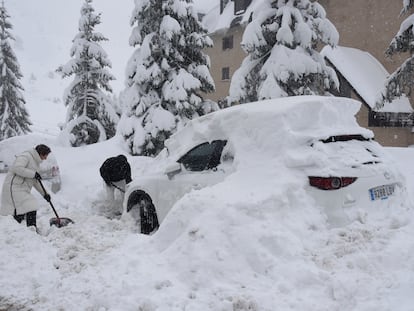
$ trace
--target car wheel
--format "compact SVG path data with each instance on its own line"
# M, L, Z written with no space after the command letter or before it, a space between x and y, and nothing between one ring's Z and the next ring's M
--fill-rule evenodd
M159 225L157 214L155 208L149 195L142 191L135 191L128 197L127 212L131 213L131 216L139 222L140 222L140 230L142 234L150 234L154 232L158 229Z

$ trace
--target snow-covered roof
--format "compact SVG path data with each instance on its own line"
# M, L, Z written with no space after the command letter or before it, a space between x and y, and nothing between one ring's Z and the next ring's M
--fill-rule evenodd
M344 77L369 106L375 111L388 112L404 112L409 113L413 111L409 100L406 96L396 99L389 104L385 104L383 108L379 109L376 108L376 102L380 97L380 93L384 86L386 79L389 74L382 64L374 57L370 53L354 48L338 46L334 48L326 46L322 49L321 54L329 60Z

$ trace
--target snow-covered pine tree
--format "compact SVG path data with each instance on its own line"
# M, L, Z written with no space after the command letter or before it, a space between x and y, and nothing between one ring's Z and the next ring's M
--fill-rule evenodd
M119 119L112 104L109 94L113 91L108 82L116 78L106 69L112 66L106 53L101 46L99 42L108 40L100 33L94 31L95 27L101 23L101 14L96 14L92 4L92 0L85 0L81 10L81 16L79 22L79 33L75 36L70 53L72 59L67 63L56 70L61 73L63 78L74 75L74 79L70 85L65 91L64 98L64 102L68 109L66 118L66 122L63 127L63 135L68 135L71 146L77 146L94 143L108 139L114 136L116 131L116 125Z
M335 26L327 19L325 10L317 1L303 0L263 0L261 7L257 8L253 14L252 20L245 29L241 45L244 51L248 54L239 69L233 75L229 92L228 103L244 103L264 99L298 95L304 95L311 94L324 95L334 88L338 87L339 83L334 70L326 65L323 58L316 49L318 44L327 44L334 46L338 43L339 36Z
M15 40L10 32L12 25L9 21L10 16L8 14L3 1L0 8L0 94L0 140L25 134L31 131L29 127L31 124L28 113L25 107L25 101L22 93L23 88L20 82L22 75L18 61L16 56L10 45L10 40Z
M382 107L386 102L390 102L394 99L399 97L403 94L410 95L414 84L414 33L413 35L414 27L414 14L412 14L403 21L398 32L391 42L385 53L387 57L391 57L396 53L403 53L408 52L410 56L399 68L389 76L385 84L385 87L382 93L382 98L378 101L377 106ZM414 5L414 0L403 0L403 8L401 12L401 15L407 14Z
M166 139L189 120L219 108L216 103L204 101L201 92L207 93L213 91L215 87L209 71L210 62L208 56L202 51L207 47L212 46L212 40L207 36L207 32L199 22L191 0L136 0L130 24L134 27L130 39L130 46L139 46L134 52L127 66L127 88L123 93L124 111L120 121L119 128L132 154L154 156L163 148Z

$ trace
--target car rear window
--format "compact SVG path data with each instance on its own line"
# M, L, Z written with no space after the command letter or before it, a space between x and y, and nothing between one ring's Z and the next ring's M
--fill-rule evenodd
M370 165L380 163L382 162L382 153L378 144L371 139L367 139L361 135L338 135L336 136L332 136L326 139L322 139L312 144L312 146L316 151L320 152L320 161L329 167L358 167L362 165Z
M361 136L363 135L356 134L352 135L342 135L330 136L329 138L321 140L322 142L326 143L342 141L358 140L359 141L370 141L371 139Z

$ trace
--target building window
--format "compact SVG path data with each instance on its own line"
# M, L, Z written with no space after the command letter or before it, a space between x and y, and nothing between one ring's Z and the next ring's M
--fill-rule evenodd
M234 5L234 14L236 15L243 14L246 10L249 5L250 5L252 0L234 0L235 4Z
M233 36L226 36L228 37L224 37L222 41L222 49L224 50L228 49L232 49L233 47Z
M230 71L229 67L223 67L222 70L222 80L229 80L230 78Z
M205 14L201 13L197 13L198 21L201 22L202 22L203 18L204 18Z
M412 128L413 124L410 113L383 112L377 112L370 109L369 112L368 126L373 127L408 127Z

